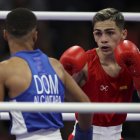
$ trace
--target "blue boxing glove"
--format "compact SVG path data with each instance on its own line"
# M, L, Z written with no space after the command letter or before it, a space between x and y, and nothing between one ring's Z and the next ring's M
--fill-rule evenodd
M76 125L76 128L75 135L73 139L74 140L92 140L93 136L93 127L92 126L87 130L86 131L82 130L81 129L79 126L78 122Z

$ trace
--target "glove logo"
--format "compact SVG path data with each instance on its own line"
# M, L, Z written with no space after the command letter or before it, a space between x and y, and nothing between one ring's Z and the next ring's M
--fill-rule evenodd
M101 85L100 87L100 91L104 91L107 92L109 88L109 86L105 85Z

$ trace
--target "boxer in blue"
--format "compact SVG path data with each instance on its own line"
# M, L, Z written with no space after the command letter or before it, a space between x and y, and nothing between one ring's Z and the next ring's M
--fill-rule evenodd
M7 41L9 46L11 57L8 59L0 63L0 101L3 101L7 90L8 91L9 101L12 102L28 102L55 103L60 103L64 102L64 98L71 102L90 102L88 98L84 93L79 87L73 79L64 69L60 62L54 58L50 58L39 49L34 50L34 45L37 39L37 20L35 15L30 10L23 8L17 8L8 13L6 20L4 33L4 37ZM49 113L35 112L37 113L28 112L14 111L10 111L11 121L11 134L16 135L16 140L62 140L60 132L60 128L63 128L62 114L53 112ZM74 139L78 140L82 137L87 135L90 136L89 133L92 129L91 125L92 119L92 114L79 114L79 123L77 126L77 134Z

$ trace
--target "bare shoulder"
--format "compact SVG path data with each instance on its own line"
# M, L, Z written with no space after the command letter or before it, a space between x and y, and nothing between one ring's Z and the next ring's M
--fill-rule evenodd
M60 61L55 58L49 57L49 62L50 60L51 65L56 65L61 67L61 63L59 62Z
M64 78L64 69L62 65L59 61L60 60L58 60L54 58L49 57L49 60L51 65L59 77L63 82Z
M62 65L59 60L58 60L54 58L49 57L50 64L51 64L54 69L62 69L63 66Z
M0 62L0 76L4 75L2 76L6 78L7 78L12 76L17 73L17 71L21 70L22 69L23 71L23 67L20 59L16 57L12 57L14 58L11 58L7 60Z
M9 73L7 72L9 69L9 61L8 60L0 62L0 77L1 81L3 78L4 80L7 75Z

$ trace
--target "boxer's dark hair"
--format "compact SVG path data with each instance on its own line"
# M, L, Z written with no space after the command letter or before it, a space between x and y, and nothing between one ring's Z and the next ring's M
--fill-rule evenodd
M97 12L93 18L92 22L93 28L95 24L96 23L101 21L110 20L111 20L115 22L116 24L120 29L124 29L125 28L124 25L125 27L125 22L123 14L116 9L114 8L105 8L107 9L103 9Z
M24 8L18 8L16 9L15 9L8 13L8 14L5 21L5 29L12 35L17 37L21 37L25 35L31 31L33 29L37 27L37 19L34 13L28 9Z

